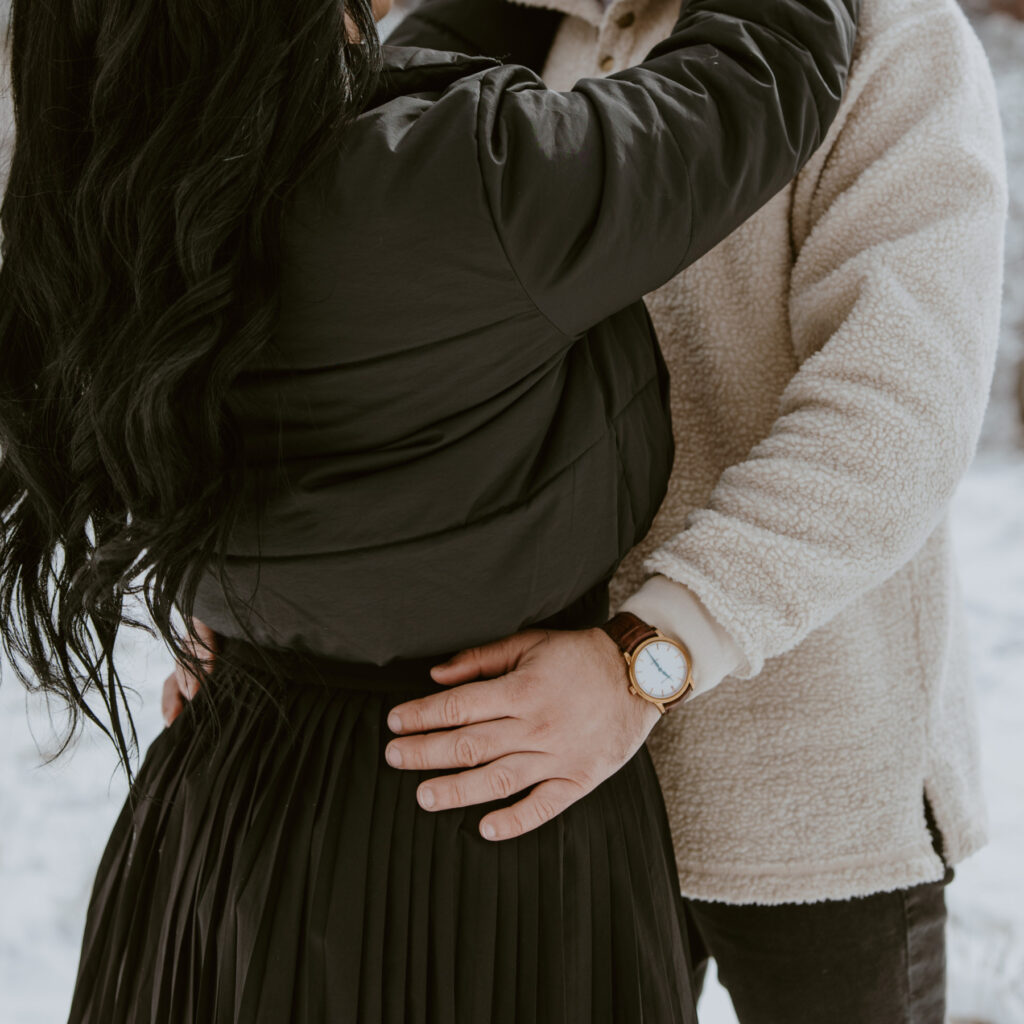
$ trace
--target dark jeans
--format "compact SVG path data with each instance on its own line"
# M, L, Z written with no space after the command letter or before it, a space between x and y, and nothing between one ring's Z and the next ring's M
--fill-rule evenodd
M700 991L709 957L715 959L721 984L729 991L740 1024L943 1024L945 1013L945 887L954 875L949 866L942 880L852 899L805 904L739 905L683 899L695 972L695 990ZM925 811L936 851L944 861L942 841L926 799Z

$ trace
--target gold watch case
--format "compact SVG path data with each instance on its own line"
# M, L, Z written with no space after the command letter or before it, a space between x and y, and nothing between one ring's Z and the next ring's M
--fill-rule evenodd
M629 652L623 652L628 668L630 692L657 706L662 715L667 714L668 708L684 700L694 687L692 668L692 656L684 643L664 634L659 630L652 636L646 638ZM686 678L677 690L665 697L656 697L646 692L637 679L635 668L636 659L645 648L656 643L667 643L679 649L683 656L686 667Z

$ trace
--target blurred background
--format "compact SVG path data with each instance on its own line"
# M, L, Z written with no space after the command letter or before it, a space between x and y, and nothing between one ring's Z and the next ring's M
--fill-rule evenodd
M1010 221L1007 237L1007 269L999 356L990 404L977 456L954 501L954 527L970 621L991 837L989 846L959 866L948 894L949 1011L956 1024L1024 1024L1024 16L1024 0L964 0L967 12L989 56L999 92L1010 177ZM55 749L54 735L64 726L60 711L25 693L7 666L0 664L0 1023L5 1024L56 1024L66 1019L91 884L103 847L127 792L108 741L92 727L56 765L42 766L42 757ZM124 639L121 655L122 675L137 688L132 703L142 754L163 726L160 710L161 685L172 666L162 645L138 635ZM702 1024L736 1024L731 1004L712 976L700 1004ZM0 176L10 138L6 61L2 82ZM385 37L413 4L406 3L386 18L381 31ZM6 3L1 0L0 25L6 26Z

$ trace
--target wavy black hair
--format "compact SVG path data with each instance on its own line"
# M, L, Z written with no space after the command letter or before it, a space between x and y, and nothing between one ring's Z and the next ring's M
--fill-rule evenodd
M381 48L369 0L13 0L8 35L15 131L8 181L0 210L3 261L0 278L0 624L5 653L26 688L60 697L70 710L69 726L51 762L66 750L84 714L109 736L132 786L129 746L138 753L137 733L114 660L115 639L123 625L154 631L130 609L144 609L176 659L209 682L192 644L202 645L192 623L193 602L204 567L212 566L227 589L224 558L242 498L241 438L225 401L232 381L276 330L282 207L294 185L327 163L346 127L365 106L380 74ZM109 723L104 723L86 698L98 693Z

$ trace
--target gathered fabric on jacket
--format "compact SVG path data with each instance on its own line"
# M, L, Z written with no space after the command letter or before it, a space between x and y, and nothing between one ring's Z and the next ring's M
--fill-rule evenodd
M923 804L926 792L953 865L981 847L986 836L968 649L948 523L948 502L973 457L992 374L999 319L1006 184L997 104L986 57L954 0L865 0L847 94L825 141L793 183L707 255L646 298L670 372L677 454L667 494L648 535L623 561L611 584L612 609L626 607L685 640L699 635L704 665L729 664L700 620L707 614L727 632L735 652L729 672L698 679L700 695L659 722L647 740L666 797L683 893L698 899L767 904L844 898L938 880L944 869L930 842ZM671 28L673 5L663 0L524 0L566 12L542 75L555 89L629 63Z
M525 66L447 52L388 44L379 93L347 132L326 188L300 187L286 209L281 313L277 338L238 378L229 400L245 438L249 514L238 524L229 553L229 578L250 611L239 610L259 642L381 664L493 640L558 611L613 573L623 555L646 534L665 491L673 457L667 375L642 297L704 253L780 189L818 145L836 111L855 34L850 0L695 0L643 67L556 93ZM196 597L195 615L224 635L240 634L227 600L211 572ZM645 184L655 168L663 181L654 193Z

